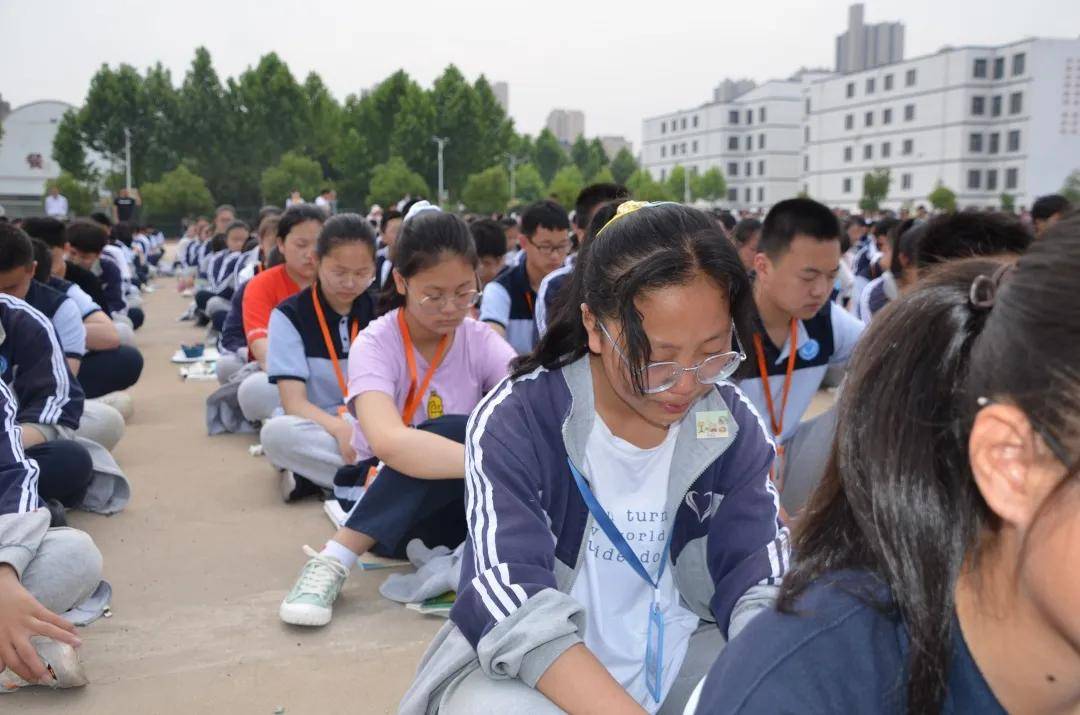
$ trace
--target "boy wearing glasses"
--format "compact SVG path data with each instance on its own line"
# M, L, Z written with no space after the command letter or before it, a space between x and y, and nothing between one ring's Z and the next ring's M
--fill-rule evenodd
M506 270L484 288L480 320L488 323L521 354L530 353L539 338L535 322L535 308L540 284L546 276L563 265L572 248L569 217L565 209L552 200L543 200L527 206L522 216L521 229L524 260Z
M757 312L754 335L747 338L747 352L755 356L741 367L739 386L752 401L778 444L778 459L773 475L781 492L783 506L791 513L797 511L822 474L835 425L834 409L808 422L800 422L820 388L829 366L846 364L864 327L859 320L829 301L838 272L841 257L840 226L834 214L824 205L809 199L791 199L776 204L765 218L753 264L755 275L753 291Z

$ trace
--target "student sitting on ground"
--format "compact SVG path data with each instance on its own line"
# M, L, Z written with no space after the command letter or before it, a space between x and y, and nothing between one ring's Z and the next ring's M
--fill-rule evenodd
M401 713L606 713L679 712L718 649L772 603L788 562L787 531L778 520L778 498L769 478L774 448L750 402L727 380L744 358L739 336L750 333L753 307L748 277L732 245L708 215L681 205L626 203L595 239L585 244L567 291L572 310L559 310L536 351L516 362L513 376L485 398L470 416L466 449L468 539L462 560L461 581L448 625L436 637L402 703Z
M393 266L392 252L398 237L404 217L400 211L391 209L382 213L379 223L380 232L378 237L379 243L376 262L378 287L383 290L388 283Z
M861 321L830 301L841 258L839 223L826 206L809 199L791 199L777 203L765 218L755 260L754 298L758 314L753 332L745 338L754 344L755 359L741 368L738 383L770 427L779 448L775 476L780 488L784 506L790 513L796 513L820 478L835 424L835 413L831 410L813 420L801 421L823 383L828 367L845 365L864 327Z
M1058 194L1052 194L1038 197L1032 206L1031 215L1035 237L1040 239L1048 229L1070 211L1072 205L1066 197Z
M261 370L245 378L239 389L238 400L245 418L251 422L262 422L273 416L282 407L277 387L269 382L266 374L269 320L273 309L284 300L310 286L316 275L315 245L326 216L321 210L311 204L299 204L289 208L280 218L277 234L277 249L285 259L283 264L261 272L246 285L242 310L244 328L248 346L249 360L257 361Z
M465 537L465 418L487 392L506 376L514 350L488 326L467 317L478 297L476 270L478 262L475 246L464 220L431 207L405 221L395 249L392 310L362 331L349 352L348 410L358 421L351 440L359 465L342 470L335 479L335 493L362 486L370 468L381 461L385 465L349 512L345 524L319 553L305 546L310 559L278 610L286 623L314 626L330 622L332 606L358 556L370 550L384 556L404 557L405 544L416 537L429 546L457 547Z
M757 254L761 234L762 222L755 218L745 218L736 223L731 233L731 239L739 254L740 259L749 274L754 271L754 258Z
M917 260L920 273L943 262L970 257L1008 254L1013 256L1023 254L1032 243L1031 235L1016 218L999 213L961 212L936 217L925 224L925 231L918 243Z
M882 249L881 264L889 268L881 276L871 281L863 291L861 300L855 315L868 324L874 316L887 305L914 287L918 278L917 255L918 244L925 230L925 225L911 218L894 224L886 235L886 240Z
M505 237L502 228L499 223L491 219L479 219L469 224L470 231L476 244L479 261L477 273L480 280L481 289L494 280L504 268L506 245Z
M274 308L270 320L267 373L270 383L277 385L285 414L266 421L261 429L261 443L269 460L283 472L282 495L286 502L317 491L313 485L331 490L337 469L356 461L356 453L351 444L355 421L345 410L347 360L355 337L375 318L376 299L369 290L375 277L375 232L365 218L355 214L338 214L324 223L315 248L318 261L316 279L311 288L293 295Z
M784 582L778 611L763 614L721 656L706 681L698 714L777 713L1075 713L1080 705L1080 656L1076 648L1080 597L1075 558L1080 528L1080 492L1077 478L1080 449L1080 382L1076 368L1080 347L1080 303L1075 282L1080 270L1080 219L1064 219L1019 258L978 259L942 266L873 322L855 354L841 403L837 439L827 475L808 507L795 540L799 558Z
M267 260L276 243L276 233L282 210L269 206L261 209L254 239L249 241L240 260L237 264L235 282L237 288L247 282L257 273L267 267Z
M141 282L131 245L133 232L130 224L121 222L109 228L109 239L103 251L103 256L112 259L120 269L122 282L122 293L126 308L126 316L132 323L133 328L137 329L145 320L145 314L142 309L142 299L140 290Z
M0 570L0 695L33 684L64 688L85 685L87 681L75 649L82 645L74 626L60 615L83 603L95 592L101 582L102 556L87 533L69 528L50 528L50 511L44 508L38 492L41 465L23 449L19 426L14 419L18 406L8 385L0 381Z
M572 245L568 234L570 227L567 211L553 201L545 200L533 204L526 208L522 217L522 229L524 258L521 262L505 271L484 288L480 319L491 324L500 335L506 338L519 354L531 353L538 336L535 320L535 308L537 291L544 277L561 266L570 252Z
M108 242L108 234L105 228L96 222L88 221L77 221L70 223L65 233L69 243L71 262L92 273L100 281L105 302L102 306L114 322L123 323L132 329L137 329L134 319L139 318L141 326L141 311L129 313L128 305L124 296L124 283L121 270L114 260L103 254Z
M579 249L583 245L597 210L602 205L615 201L630 199L630 193L623 185L612 183L597 183L585 187L577 196L573 223L574 245ZM548 274L541 282L537 292L535 319L538 335L542 336L546 329L549 317L553 312L560 292L574 266L573 254L566 259L565 265Z
M197 309L212 326L215 331L220 332L237 286L238 266L243 257L242 251L250 236L250 229L244 221L234 221L225 229L225 248L212 255L208 265L208 284L206 288L197 292L195 298Z

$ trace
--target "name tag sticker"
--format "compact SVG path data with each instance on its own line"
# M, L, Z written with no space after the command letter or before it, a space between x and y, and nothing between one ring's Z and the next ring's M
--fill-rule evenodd
M707 411L695 413L696 423L696 439L710 439L725 438L729 436L729 429L728 424L729 412L725 410L720 410L716 411Z

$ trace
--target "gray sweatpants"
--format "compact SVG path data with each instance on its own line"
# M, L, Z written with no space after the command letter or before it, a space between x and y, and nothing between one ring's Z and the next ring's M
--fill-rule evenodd
M280 395L277 386L269 382L267 375L263 370L250 375L242 381L238 390L237 397L241 410L247 420L251 422L263 422L280 413L281 407Z
M93 399L87 399L84 404L84 408L79 427L75 432L76 436L82 437L98 443L110 451L116 446L125 433L125 422L121 413L109 405Z
M66 527L49 529L50 515L47 509L39 509L33 512L0 516L0 562L7 563L14 567L23 585L43 606L57 614L62 614L87 599L97 588L101 581L102 571L102 556L89 535L84 532Z
M212 316L218 313L227 312L231 309L231 301L219 296L214 296L209 298L206 304L205 312L208 316Z
M227 384L232 376L247 364L247 350L245 346L235 353L221 353L215 364L215 371L219 384L223 385Z
M781 504L789 515L794 515L804 507L809 497L820 482L824 474L832 448L837 424L837 414L835 405L819 416L801 423L796 431L785 443L784 458L782 468L782 481Z
M321 487L332 489L335 473L345 464L339 452L336 439L319 424L311 420L291 415L282 415L270 419L263 424L260 437L265 455L276 467L289 470L308 479Z
M553 715L564 712L538 691L516 678L494 680L478 668L465 677L450 684L441 697L438 711L439 715L472 715L476 713L513 713L517 715ZM700 627L691 637L686 657L674 684L667 694L659 711L659 715L681 715L694 688L706 674L726 644L716 625L708 624Z

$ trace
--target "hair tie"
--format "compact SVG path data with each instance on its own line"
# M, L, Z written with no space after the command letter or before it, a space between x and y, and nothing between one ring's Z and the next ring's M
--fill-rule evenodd
M1002 284L1015 268L1015 263L1002 264L991 276L979 275L973 281L969 290L969 303L974 308L989 311L994 307L995 301Z
M668 204L678 205L677 202L666 201L654 202L630 201L625 201L619 205L614 216L595 234L597 238L612 224L623 217L643 208L663 205Z

